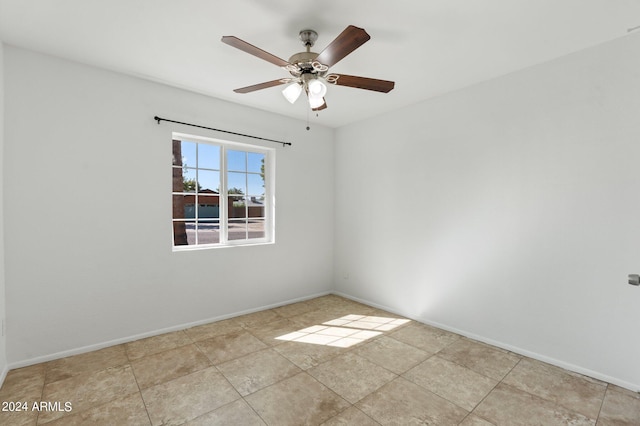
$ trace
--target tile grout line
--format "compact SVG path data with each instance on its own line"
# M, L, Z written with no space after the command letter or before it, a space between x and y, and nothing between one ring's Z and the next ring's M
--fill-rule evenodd
M595 420L596 420L596 423L595 424L597 425L602 411L603 405L604 407L604 402L608 392L609 392L609 388L610 384L608 382L603 396L598 412L598 414Z
M146 416L147 416L150 425L153 425L147 405L147 403L143 397L142 390L139 384L138 379L135 373L133 366L131 365L132 361L129 355L129 352L127 348L126 344L124 345L125 355L129 362L130 367L135 381L138 388L138 393L143 404ZM144 358L143 356L138 359Z
M347 407L343 410L331 417L326 420L322 423L319 425L321 426L325 424L329 421L342 415L343 413L352 408L359 411L360 412L364 415L366 416L377 425L382 426L379 422L371 417L354 405L356 404L351 404L351 405Z
M265 425L269 426L269 424L267 422L255 409L245 398L245 397L241 395L241 398L244 403L262 420L265 424Z
M218 367L219 366L215 365L214 366L218 372L225 380L236 392L239 396L242 401L249 406L250 409L267 425L269 424L260 415L254 408L245 398L240 392L229 380L224 374ZM219 407L213 410L212 410L207 413L206 414L210 413L222 407ZM235 400L229 403L230 404L234 402L238 400ZM234 358L237 359L239 358Z
M250 402L246 400L246 397L250 396L256 393L269 388L277 384L297 375L303 373L307 373L303 370L300 371L290 376L284 378L257 390L246 395L242 395L238 389L233 385L220 369L215 366L218 371L235 391L237 392L240 397L251 409L265 424L269 426L269 423L258 413ZM281 356L286 359L287 358L278 353ZM288 358L287 361L292 362L288 360Z
M479 372L470 367L460 363L454 360L450 360L439 355L442 350L437 352L432 356L437 356L441 359L456 365L460 367L465 368L481 376L491 380L497 380L498 382L496 386L501 383L504 379L520 362L523 358L518 355L519 359L518 360L501 379L497 379L494 377L489 376L481 372Z
M582 416L587 419L593 420L597 423L602 408L604 404L604 399L611 383L603 382L605 385L605 391L600 402L600 407L596 418L592 418L586 414L575 410L574 408L567 406L560 402L555 400L548 399L544 396L538 395L516 386L508 383L502 383L507 377L520 363L522 361L532 360L540 363L544 365L550 365L542 361L538 361L529 357L521 356L520 360L503 378L500 383L510 388L527 394L535 398L545 401L570 412ZM569 371L556 366L551 365L552 368L557 369L560 374L569 376L582 381L587 380L582 377L575 376ZM583 376L589 378L589 376Z
M47 370L46 363L43 367L44 371L43 383L39 400L39 402L43 401L44 396L44 392L46 384L47 384L46 379ZM40 412L39 410L36 416L36 426L40 425L39 424L39 420Z
M472 414L475 409L495 388L500 382L496 383L492 388L474 407L473 409L469 410L466 408L461 406L456 402L451 400L447 397L438 393L433 390L426 388L408 377L405 376L406 373L412 369L420 365L434 357L437 357L444 361L449 362L458 366L466 369L472 372L488 379L496 380L475 371L468 367L446 359L438 356L440 351L438 351L416 365L407 370L398 376L404 379L426 391L438 397L443 399L448 402L465 411L467 411L467 415L461 420L460 424L468 417ZM452 342L452 344L456 342Z
M132 373L136 382L136 386L138 387L138 393L143 404L150 425L154 425L150 417L150 414L147 406L147 402L146 402L142 393L142 389L141 389L134 371L132 366Z
M35 425L45 425L75 415L88 412L98 407L103 407L112 403L120 398L124 398L137 393L139 394L144 406L148 418L149 414L136 377L130 364L126 364L123 364L114 366L110 366L102 369L89 372L85 372L80 374L96 374L114 368L131 368L134 379L138 388L137 392L133 392L128 394L117 396L110 400L101 403L90 408L87 408L78 412L69 412L64 414L57 418L52 419L44 423L38 423L40 412L39 410ZM80 375L75 375L68 378L67 379L79 376ZM56 383L63 380L58 380L51 383ZM150 424L152 424L150 418Z
M519 355L516 354L519 358L512 368L510 368L508 372L504 374L504 375L492 388L475 406L469 413L469 415L473 414L473 415L478 417L492 424L492 422L485 418L474 412L489 396L500 384L503 384L504 379L519 365L523 358ZM506 383L503 385L508 386Z
M146 357L155 355L169 351L175 349L186 346L190 344L195 344L196 342L186 333L182 329L177 331L158 335L142 339L142 340L153 339L162 336L166 334L170 334L180 332L184 333L190 341L190 343L186 343L181 345L174 346L167 349L164 349L157 352L145 354L145 355L133 359L129 356L129 352L127 348L127 345L136 341L124 343L125 353L130 363L134 362Z

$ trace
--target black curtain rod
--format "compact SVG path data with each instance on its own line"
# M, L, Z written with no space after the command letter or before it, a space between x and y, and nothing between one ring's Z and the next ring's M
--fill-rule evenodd
M183 122L162 118L155 116L153 120L156 120L158 124L162 121L185 125L225 133L240 136L257 139L270 142L278 143L283 145L283 147L287 145L291 146L292 144L289 142L280 141L256 136L239 133L230 131L213 128L194 124Z

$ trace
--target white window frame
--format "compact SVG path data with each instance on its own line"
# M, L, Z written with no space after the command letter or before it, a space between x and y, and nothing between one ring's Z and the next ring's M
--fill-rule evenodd
M173 252L228 247L249 246L275 243L275 149L270 147L248 144L201 136L173 132L171 142L177 140L220 146L220 191L218 195L219 203L220 242L211 244L175 245L173 224L178 221L171 216L171 243ZM235 240L228 240L228 226L230 218L228 216L228 206L229 196L227 192L227 150L234 150L264 154L265 158L264 164L265 168L264 177L264 230L265 234L263 238L251 238ZM171 203L173 203L173 187L171 187ZM253 194L244 194L248 197ZM196 203L195 210L199 208Z

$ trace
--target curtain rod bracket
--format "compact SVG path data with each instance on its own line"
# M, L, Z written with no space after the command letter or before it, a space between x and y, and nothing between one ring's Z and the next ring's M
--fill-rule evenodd
M249 135L230 131L203 126L184 122L176 121L159 117L154 115L154 120L156 120L158 125L162 121L185 125L225 133L240 136L271 142L277 143L281 143L284 147L288 145L291 147L292 143L265 138L257 136Z

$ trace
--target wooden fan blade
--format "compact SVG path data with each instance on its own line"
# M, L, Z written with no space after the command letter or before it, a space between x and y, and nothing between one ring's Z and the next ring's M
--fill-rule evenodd
M290 63L274 55L248 43L234 36L223 36L221 40L224 43L269 62L275 65L282 67L286 67Z
M323 98L324 103L319 107L315 108L312 108L313 111L319 111L323 110L327 108L327 104L325 98Z
M254 85L236 89L234 89L234 92L239 93L247 93L275 86L285 84L287 80L283 79L277 79L279 80L274 80Z
M346 56L352 52L370 39L370 37L364 29L350 25L339 35L320 53L316 59L320 63L329 67L333 66Z
M341 74L332 74L339 77L335 83L336 85L345 86L369 90L380 92L387 93L393 89L396 84L392 81L382 80Z

